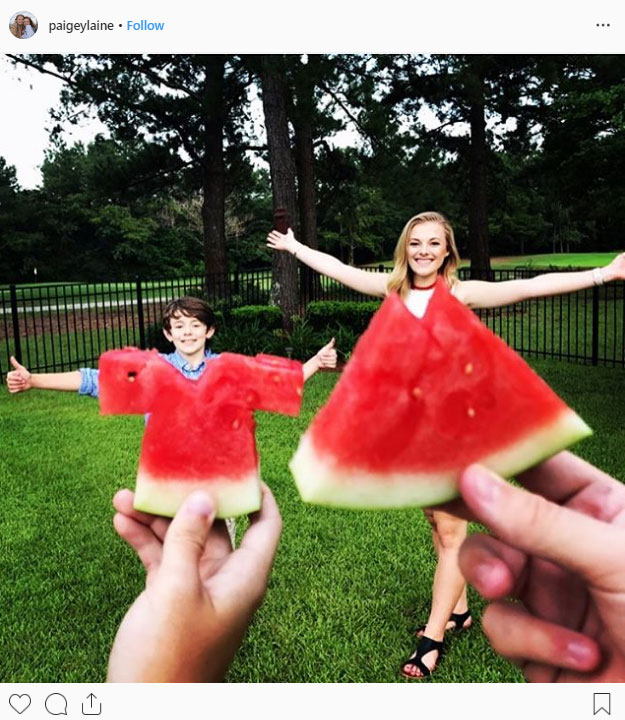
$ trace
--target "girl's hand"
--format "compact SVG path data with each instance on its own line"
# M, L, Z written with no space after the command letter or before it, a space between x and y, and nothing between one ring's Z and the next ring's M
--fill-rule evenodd
M319 350L317 354L317 360L318 358L320 368L335 368L337 363L337 352L335 348L335 338L332 338L330 342Z
M625 280L625 253L620 253L604 268L603 273L606 281L613 280Z
M17 361L15 357L11 356L10 361L14 369L7 373L7 386L10 393L18 393L30 389L32 386L32 375L28 370Z
M267 246L275 250L281 251L285 251L293 253L295 249L296 241L292 230L290 227L285 235L276 230L272 230L267 237Z

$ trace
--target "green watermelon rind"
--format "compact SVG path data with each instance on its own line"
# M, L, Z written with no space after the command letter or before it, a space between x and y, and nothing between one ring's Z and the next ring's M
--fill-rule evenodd
M165 479L156 479L144 471L139 469L135 493L134 508L143 512L169 517L173 517L186 497L196 490L203 490L213 498L217 508L216 518L236 517L254 512L260 509L261 501L260 483L258 474L254 473L245 478L234 480L230 478L213 478L209 480Z
M324 458L315 450L310 431L302 437L298 448L290 463L290 468L302 499L308 503L348 509L385 509L411 507L426 507L448 501L458 496L458 479L465 466L437 472L392 472L383 475L352 467L341 470L329 457ZM556 418L536 431L531 432L506 447L484 457L476 457L473 462L484 465L504 477L511 477L541 462L578 441L592 434L592 429L573 411L566 407Z

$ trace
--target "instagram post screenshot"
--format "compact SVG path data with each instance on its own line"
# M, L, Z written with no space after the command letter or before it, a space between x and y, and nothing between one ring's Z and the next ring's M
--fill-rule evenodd
M575 718L618 715L625 702L625 433L625 17L616 3L575 12L531 3L522 14L489 3L408 9L395 2L374 11L351 2L306 7L251 4L201 8L114 2L94 10L73 2L30 2L6 6L0 56L0 361L0 717L205 717L208 711L253 713L269 718L334 711L364 715L455 712L478 718L566 715Z

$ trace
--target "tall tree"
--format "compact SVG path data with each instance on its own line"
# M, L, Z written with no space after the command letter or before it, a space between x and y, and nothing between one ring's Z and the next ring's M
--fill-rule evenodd
M205 266L207 277L224 276L227 271L224 213L224 140L227 124L236 124L243 114L234 110L244 103L246 77L236 56L208 55L60 55L10 56L14 61L59 78L66 83L62 95L63 108L55 114L58 121L76 118L88 105L109 128L115 139L126 140L137 137L166 148L181 166L190 165L198 171L203 199L202 210Z
M298 229L298 213L296 189L296 170L291 148L287 111L289 103L289 92L285 77L285 61L282 55L263 55L260 61L260 74L263 105L273 197L274 209L283 208L289 213L294 229ZM296 259L287 253L275 253L273 257L273 282L272 297L274 301L282 310L285 323L287 327L298 310L297 272Z
M538 95L536 78L540 73L540 62L532 56L444 55L406 56L402 58L381 58L380 63L389 77L389 89L384 98L384 103L400 107L405 116L415 117L421 109L427 106L437 117L439 124L437 135L443 147L465 157L468 169L469 203L469 242L472 274L480 276L488 275L490 271L488 224L488 159L492 148L496 143L495 125L498 133L506 134L508 120L532 112L533 105L528 100L533 94ZM521 121L517 129L527 126ZM448 133L453 128L456 134Z

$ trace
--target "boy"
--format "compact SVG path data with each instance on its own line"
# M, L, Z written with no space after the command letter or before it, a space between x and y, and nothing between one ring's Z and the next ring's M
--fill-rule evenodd
M219 356L206 347L206 343L215 334L215 319L213 311L203 300L193 297L184 297L171 301L165 308L162 321L164 335L175 346L175 351L161 356L187 378L197 380L203 373L209 360ZM32 374L13 357L10 358L14 369L7 374L7 386L10 393L17 393L34 388L67 391L76 391L82 395L89 395L97 398L99 393L98 380L98 369L82 368L76 371L58 373ZM337 357L333 339L303 365L304 381L308 380L319 368L335 368Z
M160 355L188 379L197 380L204 372L209 361L220 356L205 346L207 342L215 334L215 319L213 311L203 300L193 297L184 297L171 301L165 308L162 320L164 336L175 346L175 352ZM76 391L82 395L99 396L99 371L91 368L82 368L76 371L60 373L32 374L13 357L10 358L14 369L7 374L7 385L10 393L16 393L34 388L67 391ZM337 355L333 339L302 366L304 382L322 367L331 368L336 366ZM235 521L229 517L226 522L231 543L234 548Z

